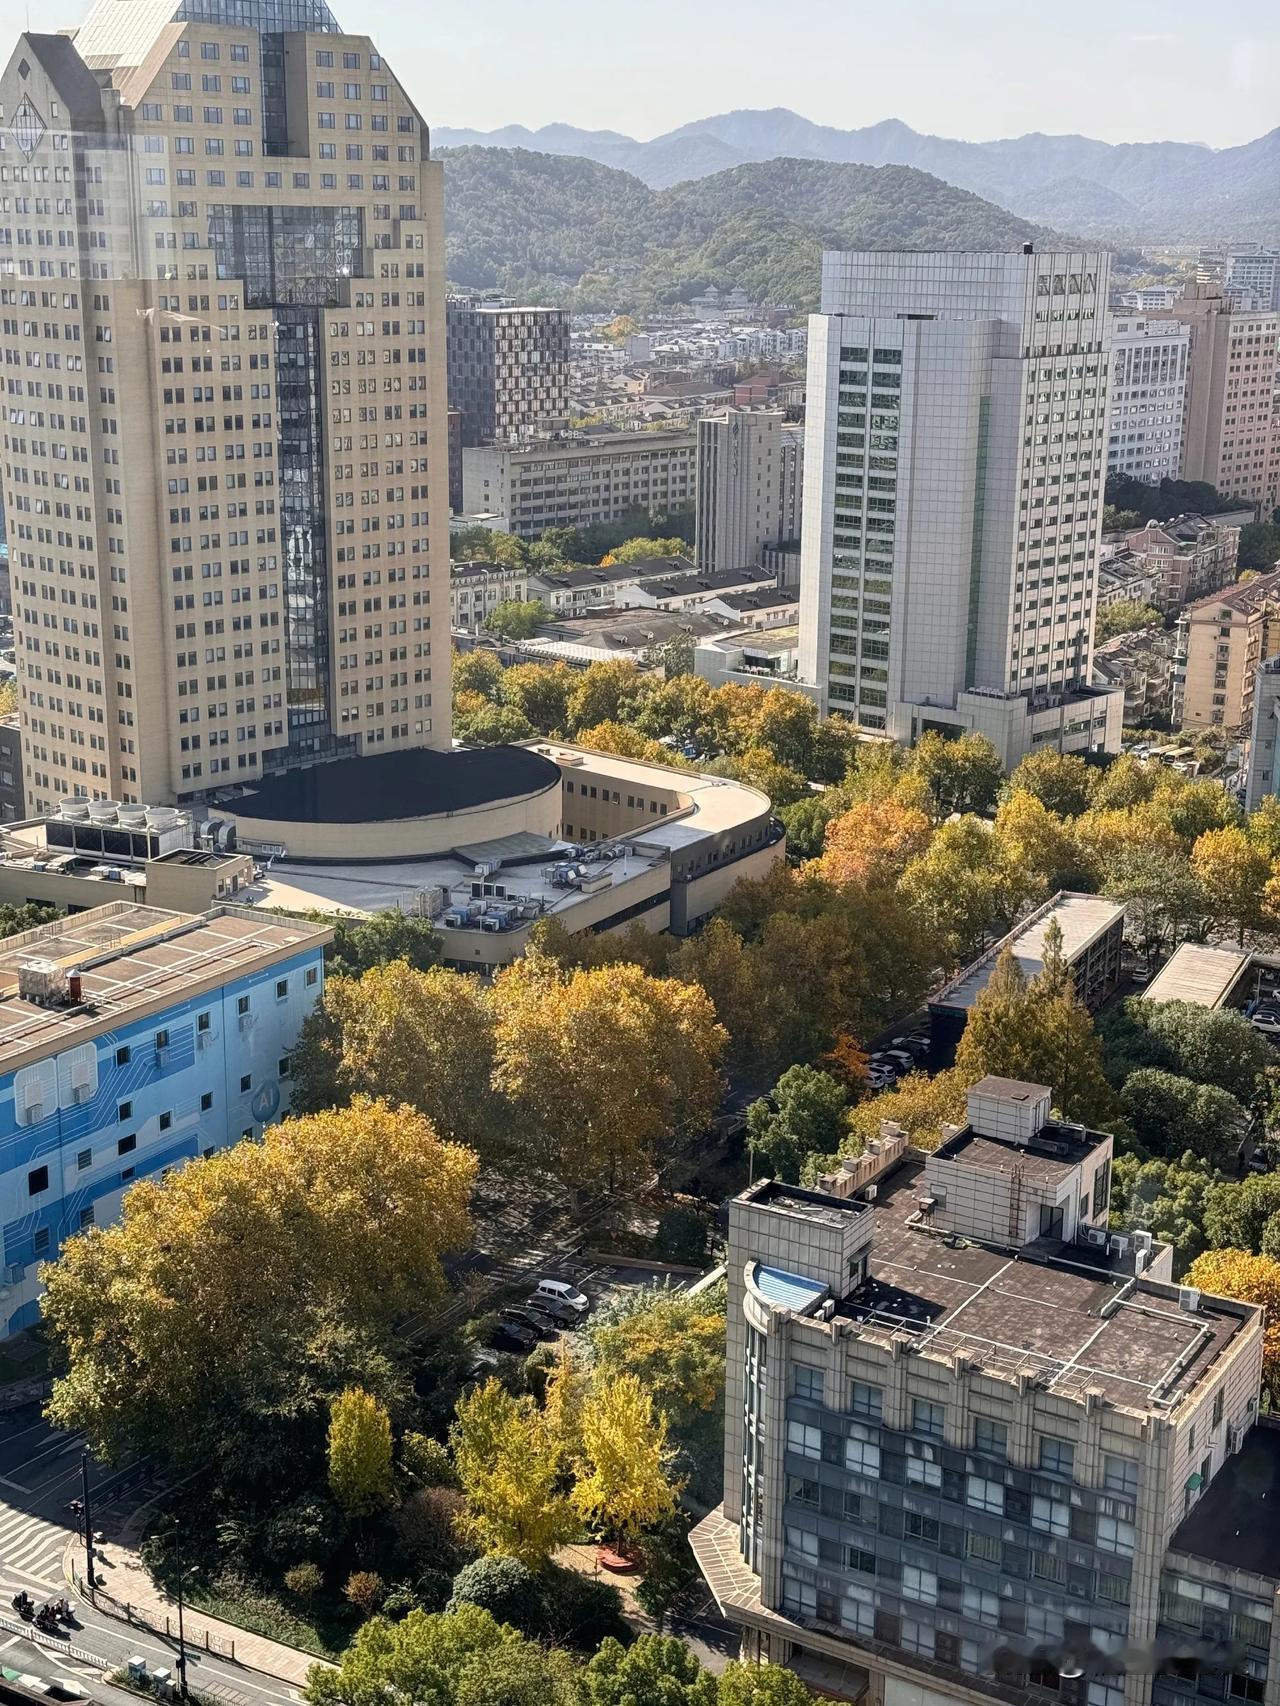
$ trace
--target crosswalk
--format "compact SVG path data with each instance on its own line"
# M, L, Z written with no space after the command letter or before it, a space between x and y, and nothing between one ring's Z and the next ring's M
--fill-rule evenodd
M57 1524L21 1511L0 1500L0 1587L11 1593L31 1583L61 1589L64 1585L62 1562L70 1532Z

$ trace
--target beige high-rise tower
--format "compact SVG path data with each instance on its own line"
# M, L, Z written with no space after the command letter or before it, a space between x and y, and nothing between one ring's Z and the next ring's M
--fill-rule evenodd
M3 359L3 494L9 525L27 809L40 812L73 795L146 803L188 799L318 759L449 744L448 529L441 168L429 160L428 128L367 37L344 35L323 0L97 0L81 28L66 35L23 34L0 80L0 347Z

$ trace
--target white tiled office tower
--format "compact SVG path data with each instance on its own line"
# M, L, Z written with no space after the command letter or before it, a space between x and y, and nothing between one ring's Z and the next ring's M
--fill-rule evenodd
M345 34L323 0L98 0L71 35L23 34L0 78L0 300L3 304L3 490L9 522L27 809L43 812L70 795L165 803L331 756L449 744L448 547L441 168L430 161L426 125L367 37Z
M763 548L798 537L800 516L797 507L802 487L803 450L798 428L788 427L780 410L731 408L697 422L696 559L699 570L712 574L760 564Z
M1112 321L1108 471L1153 484L1180 476L1191 328L1170 320L1118 314Z
M823 263L822 313L811 318L801 593L801 668L830 709L906 742L930 728L980 731L994 740L1007 766L1041 743L1069 750L1118 749L1122 706L1119 694L1090 689L1092 623L1106 460L1108 256L1097 254L827 253Z

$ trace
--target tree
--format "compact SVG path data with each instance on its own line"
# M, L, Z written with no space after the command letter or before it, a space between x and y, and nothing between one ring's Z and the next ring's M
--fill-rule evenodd
M495 745L516 743L530 739L537 732L529 719L513 706L501 706L486 702L465 706L461 698L455 702L454 737L463 745Z
M575 738L577 743L593 751L614 754L651 763L667 764L680 763L679 757L656 741L647 738L631 725L613 721L609 721L579 731Z
M447 1610L452 1611L465 1604L475 1605L487 1611L500 1623L510 1625L528 1635L539 1634L543 1615L542 1597L537 1578L527 1565L516 1557L492 1554L466 1564L455 1578Z
M632 722L645 696L644 681L634 664L617 659L592 664L578 676L569 697L567 711L568 725L571 733L605 723Z
M283 1583L286 1591L305 1604L310 1605L323 1586L323 1571L312 1561L304 1561L284 1571Z
M494 1082L509 1096L556 1176L581 1187L643 1176L667 1143L704 1128L718 1103L721 1081L719 1067L727 1039L705 990L670 978L652 978L637 966L617 964L566 973L552 962L524 959L500 974L492 991L497 1019Z
M944 817L954 811L984 814L994 806L1003 777L1003 770L999 755L987 737L970 731L950 740L934 731L928 731L919 740L910 755L910 770L926 784L935 803L935 816Z
M1263 1312L1263 1383L1273 1406L1280 1387L1280 1261L1265 1255L1253 1255L1243 1250L1226 1248L1203 1252L1192 1264L1186 1276L1187 1283L1209 1294L1229 1297L1260 1306Z
M924 812L887 800L861 800L827 823L819 867L824 878L833 883L854 882L877 885L893 885L909 863L925 854L933 833L931 821Z
M811 1156L803 1172L804 1181L811 1184L820 1172L831 1170L843 1155L856 1156L863 1152L866 1142L879 1136L882 1122L889 1121L901 1127L913 1146L930 1152L939 1145L943 1125L963 1120L967 1085L954 1067L934 1074L912 1073L891 1089L862 1101L847 1115L847 1133L836 1153Z
M1193 1154L1187 1153L1175 1159L1145 1159L1133 1154L1117 1155L1113 1164L1111 1225L1121 1230L1145 1228L1161 1241L1174 1246L1176 1271L1181 1272L1205 1247L1206 1208L1214 1187L1214 1175Z
M484 619L484 627L490 632L509 641L528 640L549 618L550 612L541 600L501 600Z
M454 652L452 677L454 701L463 695L473 695L490 702L496 702L505 673L501 660L491 651L474 647L474 649Z
M973 959L988 936L1006 930L1016 909L1008 875L1000 861L1000 849L991 827L972 815L941 825L926 853L907 867L899 886L902 896L924 922L937 946L940 966L947 967Z
M667 1419L654 1408L653 1399L634 1374L624 1374L608 1382L593 1386L582 1409L580 1454L571 1499L574 1510L600 1532L626 1546L634 1543L639 1535L675 1511L678 1489L669 1474L675 1450L667 1443Z
M1045 747L1024 757L1013 772L1009 784L1011 793L1026 792L1036 797L1047 810L1062 818L1077 818L1088 808L1092 791L1100 773L1077 754L1067 754Z
M606 1640L586 1666L583 1676L588 1706L716 1706L717 1694L715 1679L702 1669L690 1648L680 1639L658 1635L642 1635L627 1649L615 1639Z
M718 1679L718 1706L814 1706L814 1697L795 1672L777 1664L748 1662L735 1660L730 1662Z
M1095 643L1101 645L1112 638L1162 624L1163 619L1161 611L1154 604L1134 599L1115 601L1099 611L1095 626Z
M1191 869L1203 888L1208 913L1222 928L1234 931L1240 948L1244 946L1246 937L1265 928L1268 922L1262 904L1263 890L1272 872L1272 867L1264 849L1255 844L1241 827L1229 827L1206 832L1197 839L1191 851Z
M377 1572L362 1570L354 1572L349 1576L344 1588L344 1596L367 1618L372 1616L385 1595L385 1583Z
M1155 1002L1133 997L1106 1015L1105 1028L1108 1071L1112 1081L1120 1085L1138 1067L1155 1067L1228 1092L1241 1103L1251 1107L1260 1091L1262 1078L1275 1059L1273 1047L1237 1009L1210 1010L1191 1002Z
M806 1065L796 1065L788 1069L777 1082L772 1098L756 1100L747 1110L748 1144L775 1178L795 1182L806 1159L813 1152L826 1152L837 1147L843 1132L848 1100L844 1084L827 1073Z
M1123 902L1126 908L1126 935L1151 959L1172 950L1180 941L1200 939L1207 924L1204 888L1191 871L1184 855L1159 848L1130 848L1111 861L1102 891L1110 898Z
M1240 1181L1223 1181L1213 1186L1207 1194L1203 1219L1205 1241L1211 1247L1233 1247L1273 1256L1280 1256L1280 1174L1251 1175Z
M1034 902L1045 900L1064 888L1075 888L1085 880L1084 862L1071 825L1065 819L1050 811L1035 794L1017 789L1001 804L994 821L1000 864L1008 875L1012 890Z
M1267 794L1246 820L1245 827L1250 839L1260 848L1273 863L1280 857L1280 795Z
M529 663L512 666L502 671L497 690L502 703L520 713L540 734L558 733L566 726L568 701L575 681L575 672L561 660L547 665Z
M1237 571L1254 571L1265 574L1274 569L1280 561L1280 524L1273 522L1250 523L1241 528L1237 560Z
M494 1060L494 1017L486 990L471 977L439 968L420 973L401 960L367 971L360 979L330 978L321 1001L307 1019L292 1059L296 1107L309 1112L349 1101L357 1093L372 1093L396 1104L407 1103L426 1115L441 1134L488 1154L498 1145L502 1124L490 1084Z
M642 1537L638 1550L641 1578L636 1587L636 1598L641 1610L656 1621L659 1634L664 1627L667 1611L699 1575L689 1543L690 1515L682 1510L677 1510Z
M349 1517L365 1516L390 1502L393 1493L391 1424L387 1409L369 1393L351 1386L331 1400L328 1436L328 1481L337 1501Z
M625 541L612 549L602 561L602 566L607 563L624 564L632 562L684 556L687 546L686 540L678 536L659 538L641 535Z
M386 909L366 918L347 915L313 915L334 930L334 940L328 952L328 974L332 977L358 977L368 970L398 960L404 961L418 971L426 971L438 963L442 954L442 939L429 920L406 915L397 909Z
M1145 1068L1129 1074L1121 1093L1121 1106L1139 1144L1150 1155L1172 1157L1188 1151L1212 1171L1235 1167L1248 1124L1247 1112L1229 1093L1159 1069Z
M566 1442L557 1437L530 1396L514 1397L494 1378L459 1399L449 1437L466 1508L458 1523L465 1536L484 1553L513 1556L535 1570L559 1547L573 1536L576 1520L562 1486Z
M499 566L517 569L525 566L528 554L527 545L515 535L477 525L472 525L450 533L450 558L457 563L476 561L493 563Z
M395 1318L429 1305L446 1290L439 1258L469 1243L467 1204L477 1163L469 1151L440 1141L429 1121L413 1110L359 1098L344 1110L288 1120L266 1132L261 1143L241 1143L159 1178L138 1181L125 1196L119 1221L68 1241L58 1262L45 1268L44 1322L67 1369L56 1381L48 1410L60 1426L86 1431L91 1449L106 1458L148 1449L169 1462L207 1464L224 1474L293 1478L320 1470L330 1398L353 1383L383 1396L399 1378L386 1350Z

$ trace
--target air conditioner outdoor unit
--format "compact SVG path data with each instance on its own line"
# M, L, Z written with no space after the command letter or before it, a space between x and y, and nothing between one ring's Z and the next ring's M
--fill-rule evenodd
M1138 1230L1133 1233L1134 1246L1136 1250L1149 1252L1153 1249L1154 1241L1152 1233L1146 1230Z
M1105 1248L1109 1241L1109 1234L1103 1229L1092 1227L1086 1227L1084 1234L1085 1242L1091 1246L1099 1248Z

